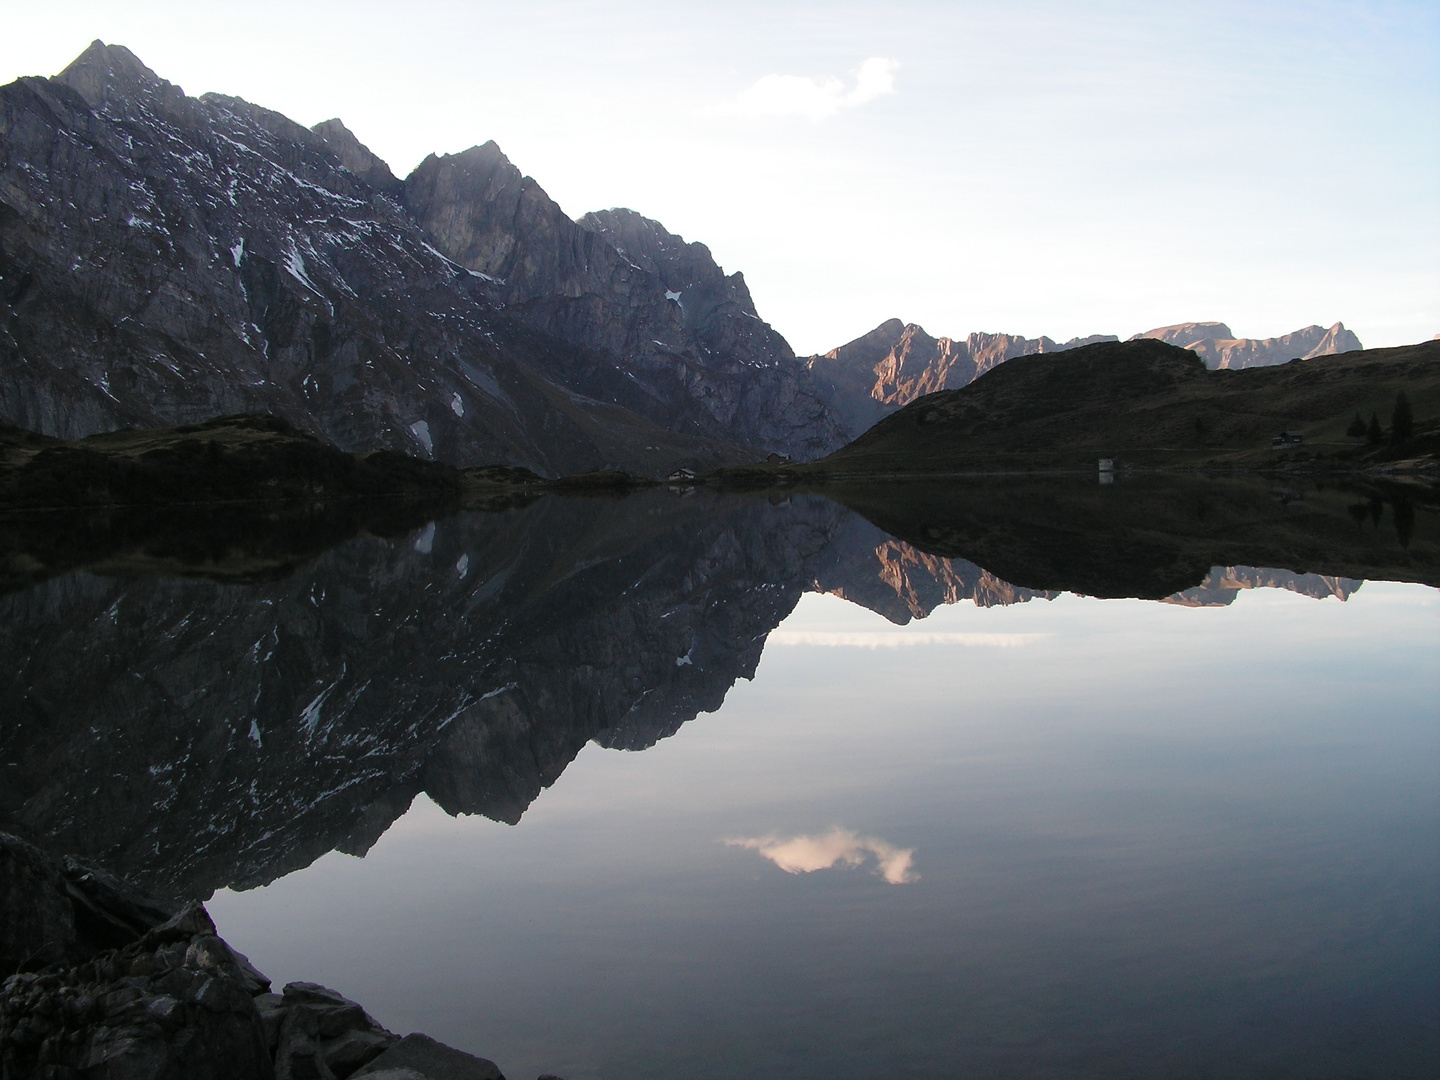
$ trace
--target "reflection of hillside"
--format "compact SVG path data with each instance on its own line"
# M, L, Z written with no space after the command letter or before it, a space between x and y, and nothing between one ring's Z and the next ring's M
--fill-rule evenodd
M973 561L1004 580L1029 589L1071 591L1094 596L1162 599L1195 587L1217 566L1271 566L1327 576L1440 584L1440 491L1433 487L1349 478L1344 482L1290 479L1284 487L1265 477L1137 474L1103 486L1091 476L977 477L880 482L834 482L823 489L891 535L933 555Z
M811 590L835 595L880 614L893 623L903 625L915 618L924 618L937 607L968 599L982 608L1024 602L1034 598L1052 598L1057 593L1016 588L971 562L927 554L907 543L893 539L859 515L848 516L815 568Z
M1240 566L1222 567L1216 566L1200 585L1165 598L1163 602L1192 607L1226 606L1232 603L1241 591L1259 588L1279 588L1317 599L1335 597L1344 602L1364 583L1355 579L1315 574L1298 574L1292 571Z

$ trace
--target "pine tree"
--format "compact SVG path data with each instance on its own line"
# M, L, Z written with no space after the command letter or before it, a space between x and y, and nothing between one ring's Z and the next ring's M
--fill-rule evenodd
M1413 434L1413 412L1404 389L1398 392L1392 415L1391 442L1397 445L1402 444L1410 439Z
M1366 425L1358 411L1357 411L1346 432L1349 437L1356 438L1364 438L1366 435Z
M1372 412L1372 416L1367 429L1367 441L1373 445L1378 445L1383 439L1383 432L1376 413Z

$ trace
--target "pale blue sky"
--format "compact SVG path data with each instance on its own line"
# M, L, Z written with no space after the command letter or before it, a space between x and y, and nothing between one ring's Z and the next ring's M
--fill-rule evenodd
M1220 318L1242 335L1265 336L1343 319L1370 346L1410 343L1440 333L1440 4L1425 2L653 3L649 2L387 3L1 2L0 79L57 72L94 37L125 45L187 92L231 92L310 124L337 114L402 175L431 150L455 151L492 138L571 213L626 204L711 247L725 268L744 270L760 310L802 353L834 346L895 315L942 335L995 329L1030 334L1131 333L1173 321Z

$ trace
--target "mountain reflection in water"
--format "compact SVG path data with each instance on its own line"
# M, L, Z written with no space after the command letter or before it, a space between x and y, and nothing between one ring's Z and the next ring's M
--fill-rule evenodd
M125 523L126 553L98 552L100 574L66 573L0 598L4 667L18 675L3 688L5 783L0 822L57 850L85 855L164 893L207 896L219 886L254 887L310 863L328 849L362 854L423 790L444 810L514 823L590 740L614 749L643 750L721 704L734 681L753 676L768 636L808 590L837 595L902 624L964 599L983 607L1049 600L1077 581L1099 595L1147 595L1162 580L1173 604L1227 604L1241 588L1270 587L1345 600L1361 583L1338 576L1209 564L1206 543L1224 555L1334 546L1339 566L1400 566L1402 576L1434 574L1435 514L1428 511L1403 539L1319 506L1354 502L1344 491L1311 497L1304 512L1252 484L1133 486L1101 490L1067 483L1022 487L839 492L865 513L943 552L962 544L995 551L1016 585L973 563L899 541L837 502L814 496L770 500L654 491L622 500L544 499L526 507L418 522L413 508L382 507L387 526L411 524L396 540L353 538L294 570L283 555L284 537L306 531L261 521L262 543L238 541L239 557L212 539L195 558L200 581L139 575L134 568L188 549L177 536ZM225 560L253 565L257 546L276 570L240 585ZM944 639L957 646L1019 646L1023 639L972 632ZM878 647L921 640L870 633L829 643ZM782 630L775 644L823 643ZM358 532L370 518L347 509L343 520ZM1349 545L1332 543L1337 521Z
M166 893L215 898L222 926L262 967L304 956L307 970L270 970L272 977L332 979L395 1026L411 1025L506 1062L555 1067L572 1076L739 1075L765 1064L789 1075L943 1075L939 1062L969 1062L996 1075L1111 1075L1093 1067L1112 1027L1135 1049L1173 1020L1185 1043L1165 1061L1204 1057L1195 1032L1239 1024L1227 1038L1242 1075L1264 1057L1271 1020L1302 1043L1305 1002L1262 1006L1287 990L1280 972L1310 970L1304 994L1387 1072L1348 1071L1311 1046L1275 1061L1306 1064L1307 1075L1401 1075L1435 1055L1434 1000L1418 975L1435 956L1416 888L1437 872L1412 841L1417 799L1409 769L1422 768L1435 736L1394 701L1424 697L1412 619L1392 642L1371 618L1343 660L1308 620L1274 623L1301 661L1269 665L1254 631L1219 638L1243 590L1276 589L1346 609L1406 602L1361 578L1437 583L1440 530L1432 496L1402 489L1322 489L1277 499L1268 484L1196 480L838 488L832 498L677 494L666 489L618 500L548 498L506 510L427 517L422 506L299 508L221 524L118 516L0 522L7 592L0 596L1 825ZM1320 840L1335 807L1307 801L1314 777L1303 771L1340 748L1384 782L1325 772L1324 790L1365 792L1362 848L1331 851ZM1152 657L1157 638L1177 627L1208 627L1202 670L1171 686ZM1313 919L1315 940L1337 942L1354 921L1392 927L1342 969L1307 955L1291 931ZM1297 914L1272 896L1325 897L1360 864L1353 898ZM449 960L391 920L470 941ZM312 956L304 942L331 942L329 911L344 903L354 935ZM1271 670L1303 671L1305 647L1326 669L1271 688ZM489 920L440 896L462 897L485 882ZM725 1031L756 1036L752 1057L712 1045ZM1117 609L1069 596L1146 597L1167 603ZM650 978L679 1016L713 1018L704 1031L659 1013ZM1411 851L1399 879L1365 862ZM1379 997L1345 980L1397 972ZM731 699L719 728L680 727ZM423 970L445 971L444 993L416 987ZM787 671L764 692L736 680ZM614 864L616 878L581 886L594 867ZM479 834L478 818L528 827ZM363 897L382 919L359 930ZM490 963L515 994L496 999Z

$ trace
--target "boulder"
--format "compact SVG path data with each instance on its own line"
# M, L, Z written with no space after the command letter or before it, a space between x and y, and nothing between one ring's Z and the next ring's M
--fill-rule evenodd
M344 1080L399 1041L399 1037L383 1028L357 1003L329 988L310 982L291 982L277 1001L267 996L262 1011L262 1020L273 1027L278 1022L278 1032L274 1043L276 1080L310 1080L314 1078Z

